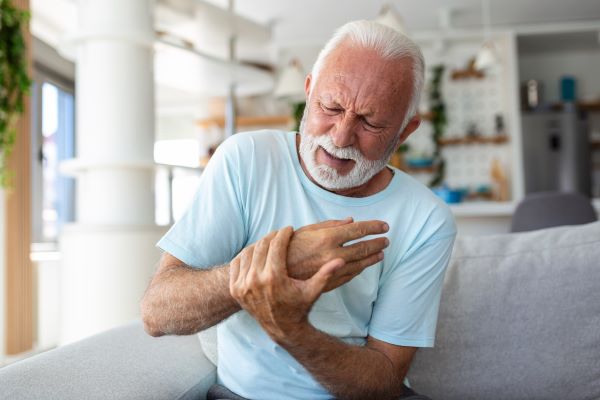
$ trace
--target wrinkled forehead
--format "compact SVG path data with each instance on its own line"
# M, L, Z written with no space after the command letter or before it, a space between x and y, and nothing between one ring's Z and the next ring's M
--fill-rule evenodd
M344 94L350 96L366 96L379 102L388 103L392 102L398 106L402 106L412 94L413 86L412 60L408 57L397 59L384 59L374 50L343 44L330 53L326 59L314 85L314 89L322 96L338 96Z

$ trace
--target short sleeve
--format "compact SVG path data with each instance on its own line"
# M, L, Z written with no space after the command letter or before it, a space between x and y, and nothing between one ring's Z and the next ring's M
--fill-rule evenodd
M245 212L242 201L243 197L241 184L240 153L235 141L231 138L221 144L213 156L202 174L198 188L192 201L186 212L158 242L157 246L181 260L190 266L200 268L208 268L229 262L244 247L247 237L245 219Z
M450 258L453 246L455 235L451 234L441 238L436 238L423 244L399 263L381 283L377 299L375 303L369 328L369 335L379 340L397 345L419 347L433 347L434 343L438 312L445 271Z

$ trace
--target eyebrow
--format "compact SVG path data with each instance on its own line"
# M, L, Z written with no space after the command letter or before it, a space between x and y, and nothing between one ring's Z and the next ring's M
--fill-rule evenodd
M322 97L318 99L319 102L328 106L344 108L338 101L334 99L334 96L329 96L329 98ZM356 113L356 115L362 118L369 118L373 117L375 112L372 110L368 110L361 113ZM389 125L388 121L381 118L377 118L377 120L373 122L384 127Z

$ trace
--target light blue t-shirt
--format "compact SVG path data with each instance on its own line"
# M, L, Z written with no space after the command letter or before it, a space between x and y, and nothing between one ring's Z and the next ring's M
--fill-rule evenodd
M443 277L451 252L456 231L453 218L447 206L427 188L400 170L393 169L394 175L389 185L383 190L371 196L359 198L341 196L322 189L309 180L299 164L294 132L260 131L235 135L220 145L202 175L197 193L187 212L159 242L158 246L192 267L207 268L227 263L245 247L257 241L273 230L291 225L296 229L319 221L352 217L357 221L376 219L386 221L390 228L386 235L391 240L383 261L368 268L348 283L321 296L309 314L309 321L318 329L351 344L364 345L368 336L396 345L423 347L433 347ZM241 396L251 399L328 399L332 396L284 349L272 341L252 316L242 310L221 323L218 328L218 378L220 382Z

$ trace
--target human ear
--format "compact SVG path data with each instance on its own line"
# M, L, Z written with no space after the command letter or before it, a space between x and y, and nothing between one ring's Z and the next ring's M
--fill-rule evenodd
M310 96L311 84L312 78L312 74L308 74L306 77L305 82L305 90L306 98L308 99Z
M417 114L412 118L404 129L400 136L400 139L399 144L403 143L420 125L421 123L421 119L419 115Z

